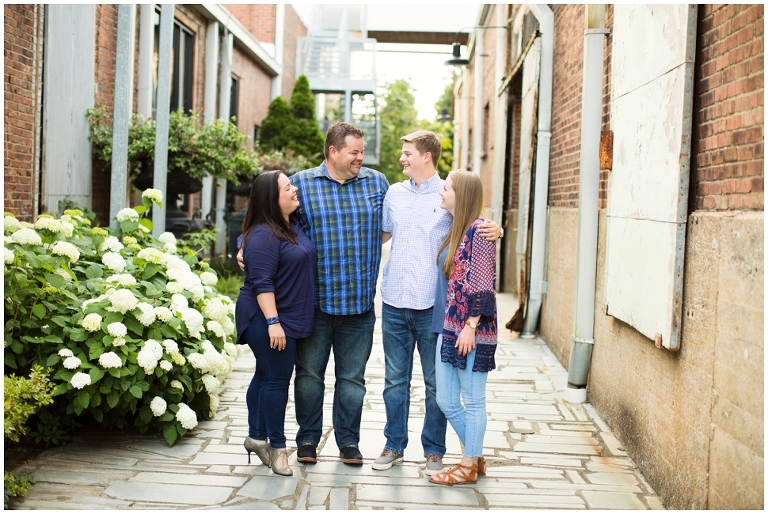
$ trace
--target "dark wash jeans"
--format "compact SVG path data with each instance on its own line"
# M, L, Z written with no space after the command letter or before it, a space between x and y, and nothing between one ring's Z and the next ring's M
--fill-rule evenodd
M372 350L375 313L373 308L366 312L356 315L331 315L316 309L312 336L297 341L295 391L296 415L299 428L296 438L297 446L310 442L317 446L322 435L325 374L331 350L333 350L335 365L335 385L333 405L333 425L337 446L341 449L359 443L363 402L366 391L364 375L367 362Z
M268 437L273 448L286 448L286 441L284 426L290 380L293 373L297 343L297 339L286 336L286 348L281 351L270 348L267 321L257 313L252 319L244 334L245 339L256 358L256 370L246 395L246 402L248 409L249 437L263 441Z
M382 324L383 346L385 358L385 386L383 392L387 420L384 431L386 442L385 448L402 455L408 443L408 421L410 406L410 387L413 371L413 353L418 348L426 389L425 400L425 414L421 440L425 456L430 454L442 457L446 450L445 443L447 420L437 403L436 394L435 362L437 334L432 331L433 308L418 310L393 307L383 302L382 311Z

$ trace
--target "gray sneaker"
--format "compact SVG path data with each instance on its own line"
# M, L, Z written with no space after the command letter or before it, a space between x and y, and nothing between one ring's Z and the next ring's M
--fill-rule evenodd
M428 476L432 476L441 473L443 470L443 466L442 457L432 454L426 455L426 463L425 472Z
M372 469L377 470L385 470L389 469L394 465L403 463L403 455L392 451L388 449L384 449L381 454L372 464Z

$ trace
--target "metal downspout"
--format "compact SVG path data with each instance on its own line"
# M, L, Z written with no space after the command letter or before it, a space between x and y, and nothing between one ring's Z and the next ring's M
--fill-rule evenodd
M602 105L605 35L610 32L605 28L605 5L587 5L586 10L586 28L584 32L584 44L579 184L578 227L574 329L568 371L568 382L565 394L566 401L573 403L582 403L586 401L587 381L594 344L594 328L598 226L600 159L599 149L602 118Z
M541 4L526 4L538 21L541 34L541 56L539 86L538 118L533 218L531 253L530 284L530 291L524 326L521 337L528 338L534 337L539 323L543 295L546 291L546 283L544 275L546 242L547 204L550 160L549 162L551 132L552 88L553 72L554 16L552 11L548 6Z

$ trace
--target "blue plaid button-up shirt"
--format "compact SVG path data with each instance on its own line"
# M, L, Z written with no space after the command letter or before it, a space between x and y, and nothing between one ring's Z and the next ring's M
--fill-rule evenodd
M363 167L356 178L340 183L330 177L325 161L318 167L300 172L290 177L291 183L299 189L297 193L300 204L297 213L303 230L316 247L318 260L316 280L315 307L326 313L334 315L348 315L364 313L372 308L374 299L381 256L382 205L388 188L386 177L378 171Z

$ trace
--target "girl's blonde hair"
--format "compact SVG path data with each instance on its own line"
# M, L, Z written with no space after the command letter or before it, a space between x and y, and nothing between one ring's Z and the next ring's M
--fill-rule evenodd
M439 263L439 256L447 246L448 253L443 265L443 272L446 278L450 278L453 271L454 256L466 233L472 224L482 214L483 192L481 178L476 174L462 169L458 169L450 172L449 176L455 195L454 219L448 234L442 243L438 252L438 265Z

